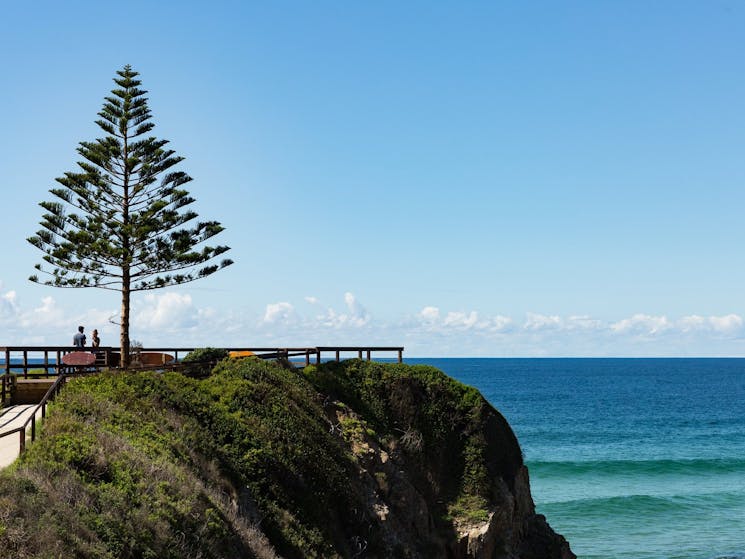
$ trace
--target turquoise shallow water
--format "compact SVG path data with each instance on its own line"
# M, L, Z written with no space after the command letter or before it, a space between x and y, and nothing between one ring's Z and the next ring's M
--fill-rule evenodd
M505 415L519 438L531 476L531 487L538 511L546 515L551 525L569 540L573 550L580 558L657 559L700 559L745 558L745 359L409 359L405 362L432 364L460 381L475 386Z

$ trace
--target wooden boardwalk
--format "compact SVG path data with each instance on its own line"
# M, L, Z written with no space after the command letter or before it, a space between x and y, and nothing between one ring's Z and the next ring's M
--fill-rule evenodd
M22 448L31 438L31 434L28 429L22 429L29 421L35 412L37 422L41 419L42 412L40 407L36 404L21 404L9 406L0 410L0 468L4 468L13 463L19 456ZM20 438L24 439L23 444L21 444ZM3 436L3 434L8 434L8 436ZM16 433L12 433L15 429Z

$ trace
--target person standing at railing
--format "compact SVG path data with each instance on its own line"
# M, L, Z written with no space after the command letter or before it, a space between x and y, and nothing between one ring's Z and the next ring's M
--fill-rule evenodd
M92 330L91 344L92 352L96 358L95 365L100 366L104 365L105 361L105 355L103 351L99 351L98 349L100 346L100 340L97 329Z
M86 337L84 333L84 326L79 326L78 331L73 337L73 345L77 348L81 348L85 347L86 343Z

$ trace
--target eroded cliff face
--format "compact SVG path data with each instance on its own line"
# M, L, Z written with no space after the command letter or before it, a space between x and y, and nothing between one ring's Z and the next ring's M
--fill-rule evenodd
M358 468L358 479L365 498L368 518L375 523L383 556L473 559L575 559L567 541L551 529L544 516L536 514L530 490L529 475L517 440L507 421L479 395L469 394L466 387L440 378L431 370L424 375L379 376L374 384L382 383L387 389L378 392L377 413L383 413L395 436L381 436L372 426L377 418L359 414L343 401L326 397L324 404L332 430L348 446ZM371 396L360 391L344 392L351 386L364 386L373 366L361 363L351 366L350 385L329 392L357 402L364 410ZM435 407L441 417L432 416L431 397L442 399ZM343 367L332 366L334 375L344 375ZM361 542L360 556L366 556L365 542ZM438 429L430 429L432 420L439 424ZM462 407L460 398L469 403Z
M544 559L576 559L566 539L553 531L543 515L536 514L530 491L527 467L522 466L516 477L514 492L509 491L505 484L500 484L503 492L501 504L490 511L488 520L480 525L470 525L466 523L458 527L459 540L456 552L451 556L457 558Z
M530 490L528 468L520 464L509 483L499 475L491 479L493 497L484 510L486 518L482 520L471 518L466 514L437 520L437 511L442 510L441 501L428 502L410 478L404 454L400 449L400 441L390 443L385 450L374 438L358 430L347 437L350 450L357 459L359 480L366 496L367 513L358 512L363 516L376 522L386 552L406 557L439 557L453 559L576 559L566 539L553 531L543 515L537 515ZM335 402L337 425L351 424L359 425L360 419L350 410ZM361 539L359 548L360 556L367 556L366 542ZM431 478L439 477L437 472L431 472Z

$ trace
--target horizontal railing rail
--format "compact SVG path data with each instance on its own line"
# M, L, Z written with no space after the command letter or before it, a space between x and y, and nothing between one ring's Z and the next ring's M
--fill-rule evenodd
M11 374L14 370L21 373L27 379L30 370L42 370L42 376L57 375L71 368L63 363L63 359L66 354L82 350L71 346L0 346L0 357L5 358L0 373ZM404 347L394 346L325 346L303 347L263 347L227 347L226 351L251 352L262 358L269 359L304 357L306 366L312 362L321 363L324 358L323 354L333 354L332 359L339 361L342 354L354 353L360 359L372 360L373 354L394 352L397 356L398 362L402 362ZM95 366L110 368L118 367L119 348L112 346L102 346L97 348L85 347L82 351L96 353L99 358ZM141 353L160 352L173 356L176 363L186 355L197 347L188 347L156 346L136 349Z

